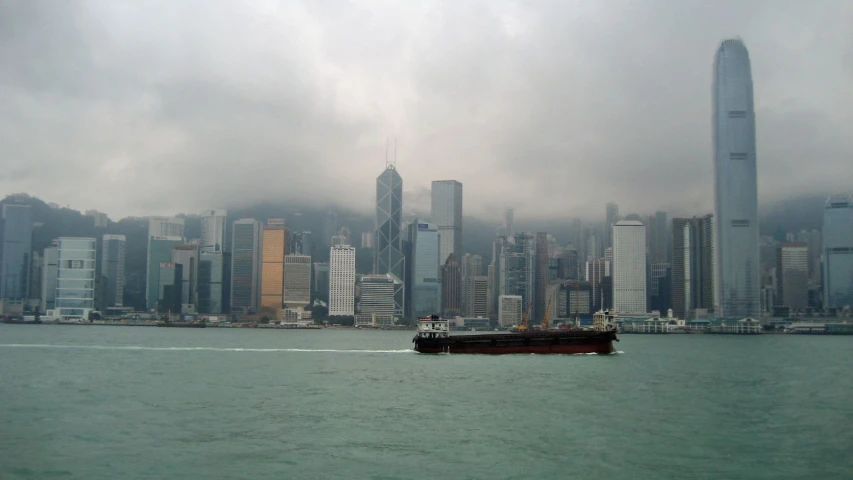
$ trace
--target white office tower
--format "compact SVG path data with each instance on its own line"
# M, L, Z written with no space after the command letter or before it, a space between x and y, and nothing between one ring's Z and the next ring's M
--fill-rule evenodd
M227 214L226 210L206 210L201 215L201 242L200 249L202 253L219 253L224 252L226 224L226 218Z
M646 238L645 227L641 222L632 220L618 221L612 228L613 248L613 308L616 312L625 313L646 313L647 309L646 272Z
M355 248L347 245L331 246L330 253L329 278L329 316L354 316L355 264Z
M516 325L520 325L522 320L522 297L519 295L501 295L499 298L499 311L498 313L499 325L504 328Z

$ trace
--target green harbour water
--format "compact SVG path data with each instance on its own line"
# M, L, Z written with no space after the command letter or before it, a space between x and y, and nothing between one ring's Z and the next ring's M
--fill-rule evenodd
M617 354L568 356L518 355L500 356L420 355L411 351L412 331L204 329L39 325L0 325L0 479L544 479L710 479L853 478L853 338L813 336L621 335Z

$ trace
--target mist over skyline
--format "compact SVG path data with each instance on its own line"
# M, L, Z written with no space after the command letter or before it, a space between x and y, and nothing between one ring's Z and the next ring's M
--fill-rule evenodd
M5 166L0 173L0 193L26 192L52 202L107 212L113 219L131 215L191 213L214 207L237 208L259 202L338 205L368 214L373 210L376 178L384 168L388 138L397 142L397 167L403 179L405 212L429 212L430 181L455 178L465 185L465 215L498 218L506 206L514 206L517 217L603 217L605 202L617 202L625 213L664 209L676 214L713 212L711 93L713 55L721 40L740 35L749 49L755 90L759 201L763 204L796 195L851 190L853 98L848 89L853 76L853 4L839 0L796 3L663 1L590 3L578 2L465 2L300 4L292 2L176 2L58 2L13 0L0 4L0 152Z

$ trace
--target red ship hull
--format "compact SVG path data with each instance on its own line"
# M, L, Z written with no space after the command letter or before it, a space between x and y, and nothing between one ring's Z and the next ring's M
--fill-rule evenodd
M415 345L414 349L421 353L484 354L498 355L503 354L609 354L614 352L613 341L618 341L615 331L547 331L541 332L507 334L461 335L437 338L415 337L413 341Z

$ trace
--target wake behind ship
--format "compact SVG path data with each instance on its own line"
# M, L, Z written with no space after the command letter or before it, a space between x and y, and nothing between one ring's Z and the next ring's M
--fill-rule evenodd
M607 312L597 312L593 318L593 328L589 330L580 329L525 331L517 333L505 333L474 335L450 335L449 320L434 316L419 318L417 335L413 338L414 350L421 353L504 354L585 354L589 353L609 354L614 352L613 341L617 341L615 327L610 321L613 317Z

